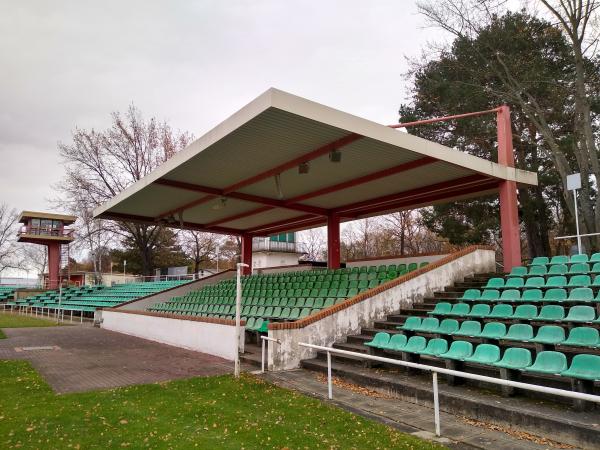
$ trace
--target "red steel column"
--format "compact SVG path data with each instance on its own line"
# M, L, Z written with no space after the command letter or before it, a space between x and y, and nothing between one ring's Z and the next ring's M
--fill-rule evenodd
M252 235L248 234L243 234L241 238L241 244L242 248L241 257L241 262L246 264L250 267L244 267L242 271L242 275L250 275L252 271Z
M57 289L59 285L60 269L60 265L61 253L60 255L61 244L58 242L47 243L48 253L48 289Z
M328 257L328 269L336 269L340 267L340 220L339 216L330 213L327 220L327 232L328 242L327 240L328 249L327 253Z
M500 213L501 229L504 265L504 270L508 272L514 267L522 265L521 254L520 231L518 215L518 207L516 182L512 181L502 181L499 185ZM504 105L499 108L497 115L498 151L498 163L505 166L514 167L514 157L512 141L512 135L510 114L510 110L508 106Z

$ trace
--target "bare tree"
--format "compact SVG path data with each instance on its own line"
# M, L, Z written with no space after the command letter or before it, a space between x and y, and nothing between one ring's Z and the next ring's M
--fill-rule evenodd
M48 253L47 246L34 244L24 244L22 250L23 260L23 264L22 268L27 271L31 270L35 271L38 275L44 274L47 270Z
M508 100L516 104L536 129L563 182L570 173L577 171L582 174L582 189L580 198L583 232L600 231L600 195L596 195L597 182L600 178L600 165L598 153L598 134L594 128L598 120L591 107L591 101L597 102L600 84L595 53L597 49L598 35L591 25L597 22L600 3L595 0L540 0L546 11L558 21L557 25L570 42L571 66L566 63L561 79L545 80L521 79L514 65L504 57L503 50L488 39L488 54L494 54L493 58L482 57L479 63L472 62L473 68L490 71L500 82L502 87L494 93L499 99ZM466 44L481 35L483 29L497 17L507 11L507 2L502 0L429 0L418 3L419 12L427 18L432 25L446 30ZM545 99L536 97L533 89L537 83L550 83L556 86L558 97L564 100L564 112L574 115L573 128L568 134L554 123L553 116L557 111L545 104ZM563 189L563 199L572 217L575 215L573 197ZM575 157L569 159L564 150L565 142L572 142L571 149Z
M113 125L105 131L86 130L77 128L73 131L71 143L59 143L58 147L66 170L66 178L56 187L62 194L62 201L71 212L78 213L89 211L110 199L130 185L141 179L180 150L186 147L193 137L189 133L174 132L169 125L154 118L145 121L137 107L131 105L124 115L115 111L112 115ZM83 235L96 237L99 230L108 230L134 246L141 256L143 274L149 275L153 272L152 260L154 248L161 226L145 225L125 222L117 223L108 222L104 225L92 224L88 221L83 230Z
M306 252L302 259L310 261L319 261L324 259L326 254L326 246L327 242L323 228L314 228L299 232L298 235L301 241L303 247L302 250Z
M216 256L216 248L220 243L220 239L218 235L211 233L186 230L179 233L179 239L183 250L186 254L193 262L193 272L196 273L200 270L202 264L205 264L213 260Z
M18 225L18 212L14 209L10 209L8 205L3 202L0 206L0 274L7 268L19 268L21 264L21 261L19 257L19 252L16 245L16 236Z

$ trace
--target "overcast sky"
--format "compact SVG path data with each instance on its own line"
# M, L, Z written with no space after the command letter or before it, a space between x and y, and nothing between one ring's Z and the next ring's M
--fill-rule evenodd
M174 128L189 131L198 137L270 87L275 87L381 123L395 123L399 104L406 99L408 58L418 58L427 42L442 40L436 31L426 27L412 0L378 1L276 1L105 1L0 1L0 201L18 209L48 210L47 199L54 197L52 186L64 175L58 156L57 141L69 141L73 127L102 129L108 126L111 111L124 111L132 101L145 115L167 120Z

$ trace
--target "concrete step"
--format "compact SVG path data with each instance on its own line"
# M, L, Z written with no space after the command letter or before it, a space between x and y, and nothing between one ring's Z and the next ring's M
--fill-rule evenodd
M366 339L365 341L361 343L334 343L331 347L336 348L343 350L362 353L367 353L369 348L365 346L364 347L364 342L369 342Z
M555 401L549 401L533 393L531 398L521 394L511 398L503 397L489 384L484 387L467 385L449 386L444 381L444 377L440 375L439 392L440 409L447 412L524 431L583 448L597 448L600 441L600 428L598 424L598 410L587 412L575 412L567 402L559 406ZM356 360L333 358L332 371L333 375L351 383L377 390L409 402L432 408L433 397L431 375L413 371L409 373L404 369L391 369L385 368L369 369ZM301 361L302 368L323 374L327 374L327 362L324 355L317 358ZM334 398L337 387L334 386Z

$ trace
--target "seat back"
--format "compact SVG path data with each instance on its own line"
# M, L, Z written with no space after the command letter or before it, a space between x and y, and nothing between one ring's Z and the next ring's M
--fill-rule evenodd
M575 327L570 330L568 338L564 343L564 345L589 346L597 346L600 342L599 333L597 329L588 327Z
M564 264L557 264L550 266L547 273L549 275L565 275L568 271L568 267Z
M563 328L559 326L555 325L544 325L539 328L536 335L535 340L539 342L556 344L561 342L565 340L565 333Z
M589 259L587 254L575 254L577 255L572 255L570 258L570 262L571 264L582 263L586 263L590 260Z
M391 337L388 344L387 344L386 348L393 350L398 350L402 348L406 345L407 341L407 336L403 334L395 334L391 336Z
M514 324L510 326L508 331L504 339L514 340L521 341L527 341L532 339L534 335L533 334L533 329L531 325L527 324Z
M566 356L562 353L554 351L542 351L537 354L535 361L532 367L542 370L546 372L558 374L563 371L567 369L567 361Z
M537 317L538 311L536 305L525 304L517 306L513 315L513 318L527 319L531 319Z
M543 291L540 289L531 289L523 292L523 294L521 298L522 301L531 302L537 302L542 300L543 298Z
M508 289L503 291L500 297L501 302L502 301L510 301L508 302L519 301L521 298L521 294L520 290L516 289ZM525 291L524 294L527 292L529 291Z
M492 301L497 300L500 298L500 294L499 290L495 289L486 289L482 292L481 296L479 300L485 301L483 300Z
M568 298L569 301L577 301L588 302L594 300L594 294L591 288L580 287L582 288L575 288L570 291Z
M437 330L439 326L439 319L434 317L429 317L423 319L419 328L420 331L429 332L431 332Z
M530 350L524 348L513 347L506 349L502 358L501 362L512 367L517 368L524 368L530 366L532 363L532 359Z
M495 277L489 279L485 287L486 289L488 288L495 289L504 287L505 282L503 278Z
M459 329L459 323L457 320L453 319L445 319L443 320L442 320L438 329L438 332L442 334L449 334L453 333Z
M473 354L470 358L470 360L482 363L492 363L500 360L500 349L498 346L491 344L483 343L478 345L477 346Z
M481 322L468 320L461 323L459 330L455 334L465 335L470 336L478 336L481 332Z
M567 292L565 289L561 288L552 288L545 291L544 300L549 301L559 301L557 302L563 301L567 299Z
M570 308L567 316L564 320L571 321L579 321L592 322L595 318L595 309L590 306L578 305Z
M446 339L439 338L435 338L429 340L425 349L426 353L434 355L438 355L444 353L448 351L448 343Z
M538 318L544 320L562 320L565 316L565 312L563 307L559 305L544 305L541 309L540 313Z
M510 317L514 314L512 305L502 304L498 304L493 307L491 314L490 312L490 317L499 317L497 318L506 317Z
M564 288L567 284L567 280L565 276L551 276L546 280L545 287Z
M543 277L535 276L536 277L532 277L528 278L526 284L525 282L525 287L528 288L537 288L541 287L545 285L545 280Z
M506 335L506 325L501 322L487 322L480 333L480 337L493 338L498 339Z

